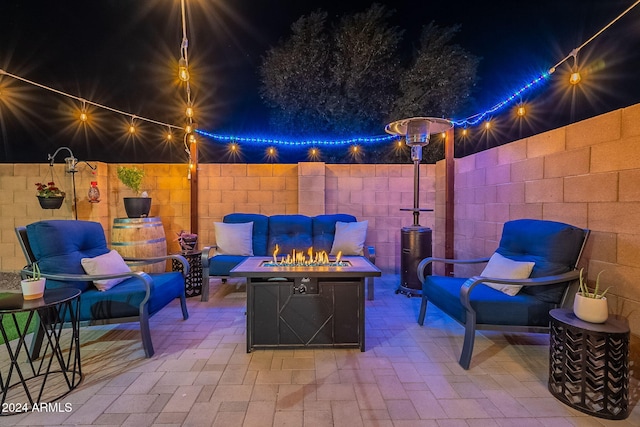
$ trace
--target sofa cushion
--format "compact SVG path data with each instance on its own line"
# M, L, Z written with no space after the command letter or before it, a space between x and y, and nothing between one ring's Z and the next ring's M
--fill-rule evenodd
M209 272L210 276L228 276L231 269L232 269L241 262L248 258L244 256L230 255L217 255L209 259Z
M108 253L104 231L100 223L87 221L51 220L46 220L33 223L26 226L27 236L34 256L42 272L52 274L86 274L81 263L81 258L91 258ZM48 279L45 286L50 289L62 287L75 287L82 291L95 288L91 282L62 282Z
M280 250L280 255L290 254L293 250L305 252L313 245L312 232L312 221L310 217L303 215L274 215L269 218L269 235L267 253L272 254L277 243Z
M116 250L112 250L108 253L91 258L81 258L81 264L88 275L103 275L125 273L131 272L131 268L127 265L120 254ZM101 291L105 291L113 287L127 279L126 277L121 278L98 280L93 281L94 285Z
M259 214L233 213L223 216L223 222L228 223L242 223L253 222L252 238L253 242L253 254L256 256L262 256L267 255L267 245L268 237L269 217Z
M529 277L534 265L534 262L522 262L514 261L495 252L491 257L488 263L482 272L481 276L500 279L525 279ZM499 283L494 283L486 282L485 285L511 296L516 295L523 287L519 285L510 285Z
M329 254L336 255L340 252L344 255L364 255L364 244L366 237L368 225L368 221L346 223L342 222L336 222L336 231L334 241L331 250Z
M497 252L510 259L517 261L535 262L530 278L561 274L572 270L580 253L584 236L584 230L565 223L530 219L521 219L505 222L501 240ZM556 303L560 302L567 284L563 283L551 285L526 287L521 291L533 295L542 301Z
M325 215L319 215L312 218L313 247L315 251L323 251L330 252L334 241L335 231L335 225L338 221L346 223L356 222L356 218L354 216L347 214L329 214Z
M470 301L477 314L476 322L480 324L534 326L547 327L549 323L549 310L556 308L554 304L541 301L532 295L521 292L514 296L510 296L482 284L479 284L472 289ZM423 295L440 309L461 323L466 323L466 312L460 301L460 288L467 279L463 278L440 276L426 276L423 286Z
M253 222L241 223L234 223L214 222L217 249L216 252L220 254L232 255L253 256L253 243L252 238Z
M103 292L96 289L89 289L81 294L80 301L80 321L111 319L115 318L135 316L139 316L140 305L146 294L145 286L141 280L133 278L129 278L113 288ZM184 289L184 280L180 272L166 272L168 273L149 274L153 280L153 286L148 304L149 316L154 314L173 300L179 297Z

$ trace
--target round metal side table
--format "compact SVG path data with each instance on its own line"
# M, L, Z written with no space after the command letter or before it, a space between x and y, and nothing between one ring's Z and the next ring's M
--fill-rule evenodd
M611 315L605 323L599 324L586 322L577 318L571 309L555 309L550 311L551 320L550 341L549 390L552 395L564 403L582 412L598 417L617 420L627 418L629 410L628 400L629 388L629 337L630 331L627 319L621 316Z
M0 293L0 334L3 338L9 362L0 364L0 384L1 390L0 415L12 415L33 410L35 405L49 405L65 396L80 384L82 377L79 341L79 302L80 290L73 288L46 289L42 298L25 301L21 293ZM10 341L7 333L9 328L16 330L18 337ZM62 333L63 326L70 326L70 333ZM30 340L26 339L29 335L34 335ZM0 358L6 357L0 353Z

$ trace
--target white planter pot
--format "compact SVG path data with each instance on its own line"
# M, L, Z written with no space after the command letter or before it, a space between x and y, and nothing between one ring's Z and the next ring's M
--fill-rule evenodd
M607 321L608 317L608 305L606 297L604 298L588 298L579 293L578 292L575 296L573 309L575 316L584 321L592 323L603 323Z
M42 297L44 293L46 280L45 278L42 278L38 280L21 280L21 284L23 296L24 300L30 300L37 299Z

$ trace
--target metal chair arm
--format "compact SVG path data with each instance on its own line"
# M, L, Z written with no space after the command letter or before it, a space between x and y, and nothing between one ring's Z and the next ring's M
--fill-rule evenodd
M478 284L487 282L511 285L526 286L538 286L554 284L577 280L579 277L579 271L574 270L572 271L557 275L523 279L508 279L492 278L480 276L473 276L464 282L460 290L460 300L463 306L468 310L472 310L470 302L470 296L471 292Z
M429 257L422 260L419 264L417 268L417 272L420 282L424 282L425 279L424 270L428 265L434 262L440 262L448 264L473 264L486 262L490 261L488 257L479 258L475 259L450 259L434 257Z

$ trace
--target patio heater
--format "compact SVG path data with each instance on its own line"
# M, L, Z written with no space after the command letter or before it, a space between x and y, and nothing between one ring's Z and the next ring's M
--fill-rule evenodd
M385 127L385 131L390 134L405 136L406 144L411 147L411 158L414 164L414 187L413 208L401 208L400 211L411 211L413 215L413 225L401 228L401 275L400 284L396 292L405 294L409 297L421 295L422 285L417 278L417 267L421 260L432 255L432 232L430 228L421 226L419 222L420 212L433 211L433 209L420 209L419 204L419 166L422 159L423 146L428 145L431 133L443 133L453 126L452 122L445 119L429 117L416 117L392 122ZM431 273L429 266L427 273Z

